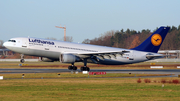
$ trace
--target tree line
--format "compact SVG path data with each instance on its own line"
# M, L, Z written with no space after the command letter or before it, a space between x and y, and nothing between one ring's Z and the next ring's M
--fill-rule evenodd
M98 45L105 46L121 48L125 48L130 49L135 47L139 45L150 36L153 32L157 30L158 28L154 29L152 33L149 29L143 29L142 31L138 31L127 29L125 32L124 29L122 29L119 31L113 31L113 30L106 32L105 33L100 35L101 36L96 38L89 40L91 39L86 39L81 43L88 44ZM172 26L171 26L169 31L161 47L160 46L160 50L180 50L180 24L178 27Z

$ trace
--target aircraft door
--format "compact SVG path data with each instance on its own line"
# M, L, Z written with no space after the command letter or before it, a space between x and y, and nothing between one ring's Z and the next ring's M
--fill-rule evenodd
M132 51L130 51L129 58L129 60L134 60L134 52Z
M27 47L27 40L26 39L22 39L22 47L28 48Z

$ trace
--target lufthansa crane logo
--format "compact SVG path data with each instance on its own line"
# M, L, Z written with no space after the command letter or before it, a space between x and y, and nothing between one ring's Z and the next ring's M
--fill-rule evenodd
M151 38L151 42L154 46L158 46L162 43L162 39L161 35L157 34L154 34Z

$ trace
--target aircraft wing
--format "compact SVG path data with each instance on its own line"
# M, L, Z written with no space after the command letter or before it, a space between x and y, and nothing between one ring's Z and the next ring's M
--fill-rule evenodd
M127 51L123 50L124 51L112 51L98 52L85 52L79 53L77 54L88 55L106 55L117 54L121 54L122 56L122 54L130 52L131 51Z
M130 51L123 50L121 51L111 51L97 52L82 52L78 53L80 52L76 53L70 53L73 54L82 58L85 58L95 56L101 59L105 59L106 58L111 59L112 58L116 58L117 55L123 55L125 53L129 53Z

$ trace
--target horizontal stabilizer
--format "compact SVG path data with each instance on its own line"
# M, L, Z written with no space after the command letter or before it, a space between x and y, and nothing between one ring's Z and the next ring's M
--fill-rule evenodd
M147 54L146 57L148 59L153 59L162 58L168 55L158 54Z

